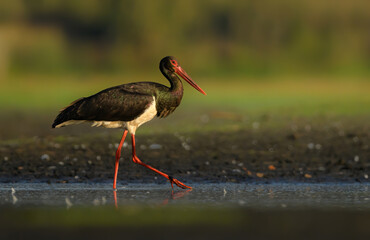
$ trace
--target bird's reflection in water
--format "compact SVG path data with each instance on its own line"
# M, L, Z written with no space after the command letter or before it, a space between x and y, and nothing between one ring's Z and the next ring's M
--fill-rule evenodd
M170 201L171 200L177 200L182 198L188 194L193 189L188 189L184 190L181 190L177 192L171 191L170 196L164 199L161 205L167 205ZM117 191L115 190L113 191L113 195L115 206L117 209L118 207L118 202Z
M116 208L118 208L117 197L117 190L115 189L114 188L113 193L115 205Z
M188 193L193 190L192 189L188 189L186 190L182 190L178 192L175 193L172 189L170 197L167 198L163 200L162 205L166 205L168 204L170 200L176 200L181 198L188 194Z

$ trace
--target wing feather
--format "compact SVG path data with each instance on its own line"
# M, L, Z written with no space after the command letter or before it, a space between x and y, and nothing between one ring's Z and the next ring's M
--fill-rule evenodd
M153 95L148 92L139 92L137 87L132 88L131 85L123 85L107 89L89 97L78 99L62 110L56 118L53 124L54 127L66 121L73 120L102 121L129 121L133 120L142 114L151 104L153 100Z

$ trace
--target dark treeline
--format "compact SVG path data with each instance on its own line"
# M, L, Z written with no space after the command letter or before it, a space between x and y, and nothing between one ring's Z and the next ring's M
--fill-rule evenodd
M280 1L268 0L257 1L195 0L126 0L88 0L84 1L66 0L15 0L0 2L0 36L6 36L0 42L0 46L6 50L0 60L8 68L2 71L19 72L42 72L105 71L109 72L124 71L144 66L149 69L157 65L160 57L169 54L177 56L195 71L204 72L250 74L254 75L292 72L368 73L370 66L370 2L363 0L341 1L331 1L305 0L301 1L287 0Z

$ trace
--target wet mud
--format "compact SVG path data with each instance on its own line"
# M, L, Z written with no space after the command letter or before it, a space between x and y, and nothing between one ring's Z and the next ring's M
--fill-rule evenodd
M295 123L279 124L283 127L263 127L264 122L254 122L243 128L239 122L234 129L226 130L222 128L211 130L185 132L172 130L165 133L153 133L137 134L136 139L138 157L144 162L186 183L203 182L251 182L291 181L314 182L331 181L368 182L370 170L369 127L367 123L357 124L334 122L311 122L306 119ZM45 133L24 139L14 140L1 140L0 145L0 182L38 181L45 182L83 182L113 180L115 153L120 137L120 130L109 131L91 130L87 127L83 127L84 131L79 132L80 126L73 126L66 132L54 130L53 134ZM122 150L118 178L119 184L138 183L167 183L166 179L143 167L132 162L131 155L131 141L128 137Z

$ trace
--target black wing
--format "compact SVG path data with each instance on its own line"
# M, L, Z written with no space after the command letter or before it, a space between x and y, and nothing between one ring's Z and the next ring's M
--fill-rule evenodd
M107 89L89 97L78 99L62 110L56 118L52 126L53 128L58 125L69 120L79 120L102 121L131 121L139 116L152 104L153 96L148 90L140 91L144 87L137 84L127 84Z

